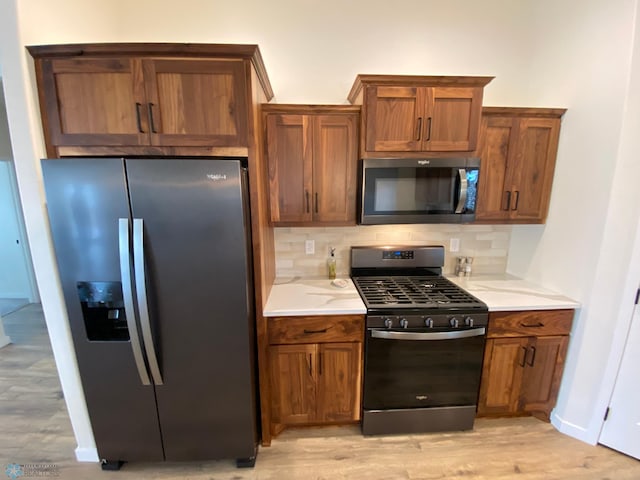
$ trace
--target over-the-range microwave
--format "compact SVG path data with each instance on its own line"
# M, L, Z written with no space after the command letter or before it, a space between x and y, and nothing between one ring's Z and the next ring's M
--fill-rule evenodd
M365 159L361 161L361 190L359 223L364 224L459 223L474 221L475 215L480 159L475 157L459 158L387 159Z

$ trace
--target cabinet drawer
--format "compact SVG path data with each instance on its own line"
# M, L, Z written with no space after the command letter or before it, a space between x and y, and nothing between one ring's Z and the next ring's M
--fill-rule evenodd
M574 314L574 310L570 309L563 310L545 310L510 312L496 312L490 313L487 338L504 337L538 336L553 335L569 335Z
M364 329L364 315L349 315L347 316L314 316L292 317L273 317L268 320L269 344L291 344L335 342L363 341Z

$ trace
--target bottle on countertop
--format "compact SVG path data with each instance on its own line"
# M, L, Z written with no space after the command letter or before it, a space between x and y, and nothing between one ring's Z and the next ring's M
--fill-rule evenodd
M336 277L336 266L335 249L334 247L330 247L330 255L328 259L327 258L328 278L331 279L335 279Z
M467 258L466 256L466 262L465 266L464 275L466 277L471 276L472 270L473 257L468 256Z

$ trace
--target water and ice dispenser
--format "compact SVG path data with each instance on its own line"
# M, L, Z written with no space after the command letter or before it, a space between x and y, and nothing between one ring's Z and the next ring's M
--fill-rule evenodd
M129 336L123 299L122 286L120 282L77 282L77 289L82 308L84 322L88 339L92 341L129 341Z

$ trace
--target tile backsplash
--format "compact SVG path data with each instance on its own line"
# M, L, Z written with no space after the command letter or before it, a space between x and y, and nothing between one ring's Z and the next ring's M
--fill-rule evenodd
M294 227L288 228L275 228L276 268L276 277L327 277L327 261L330 247L334 247L337 264L337 277L344 277L349 275L350 246L381 245L443 245L445 249L445 259L444 274L450 274L454 272L456 256L474 256L473 274L505 273L512 226L480 225L422 224L420 225L395 225L311 228ZM315 244L315 254L305 254L305 240L313 240ZM459 239L460 246L458 252L450 252L449 247L451 238Z

